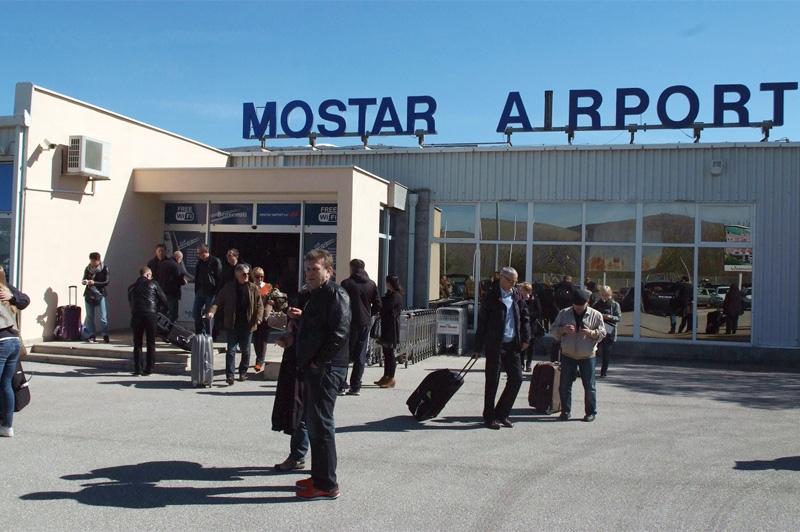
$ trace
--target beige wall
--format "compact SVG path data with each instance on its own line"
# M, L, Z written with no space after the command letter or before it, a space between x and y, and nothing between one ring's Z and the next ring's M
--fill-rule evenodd
M95 196L27 190L25 194L24 231L20 288L31 297L31 306L23 313L22 332L27 341L51 335L56 307L67 303L67 286L79 283L90 252L99 251L112 272L109 288L109 320L111 329L128 327L127 286L135 280L139 269L153 254L153 245L162 238L163 212L158 196L135 193L131 185L134 168L174 166L225 167L229 158L223 152L28 84L19 84L15 112L28 109L32 117L28 137L26 186L31 188L82 191L91 189L85 178L61 176L60 150L43 151L37 146L44 138L66 146L69 135L84 135L111 143L111 180L97 182ZM82 305L81 289L78 302Z
M134 191L163 197L191 199L212 197L230 199L247 197L251 200L277 201L300 200L318 202L335 200L338 206L336 277L341 280L349 276L349 262L353 257L365 260L367 272L373 280L378 276L378 242L380 206L387 203L388 181L353 167L292 168L264 168L248 169L238 168L168 169L137 169L134 173ZM191 191L193 195L181 195L180 191Z

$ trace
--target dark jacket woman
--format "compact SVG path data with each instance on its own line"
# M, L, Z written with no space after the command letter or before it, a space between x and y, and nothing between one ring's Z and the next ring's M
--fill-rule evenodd
M740 316L743 312L742 294L737 285L732 283L727 292L723 304L723 311L726 316Z
M543 337L545 333L544 324L545 317L543 313L543 309L540 301L538 297L535 297L535 291L526 302L528 310L531 329L531 334L532 338Z
M381 303L382 303L380 315L381 325L381 330L380 341L383 346L396 347L399 343L399 319L402 309L403 303L403 299L401 294L395 291L389 290L382 298Z

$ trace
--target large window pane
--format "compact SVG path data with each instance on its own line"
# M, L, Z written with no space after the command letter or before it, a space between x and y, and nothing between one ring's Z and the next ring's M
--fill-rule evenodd
M533 279L538 282L543 282L552 285L556 284L566 275L572 276L574 283L579 283L581 252L580 246L570 245L535 245L533 249Z
M436 243L431 246L431 270L429 274L429 292L430 306L434 308L442 305L462 307L467 308L468 324L472 328L474 312L474 299L476 268L476 246L472 244L456 244Z
M750 242L751 210L749 205L702 205L700 209L701 224L701 240L705 242Z
M475 238L475 205L438 205L434 207L433 234L434 237L448 238Z
M635 248L619 246L587 246L585 271L586 277L586 284L595 283L598 289L602 286L610 286L615 300L619 303L622 311L622 318L617 328L617 334L623 336L633 336L633 306L635 263Z
M679 248L643 246L641 272L643 285L640 335L644 337L666 339L676 338L691 339L693 317L691 311L693 292L691 280L693 272L693 248Z
M586 203L586 240L596 242L635 242L636 234L636 204L592 203Z
M700 248L699 253L699 268L700 284L697 295L698 303L698 340L738 341L750 342L752 327L752 266L733 265L729 263L728 249L720 248ZM721 320L722 315L730 319Z
M514 268L518 273L519 282L526 281L526 268L525 259L526 249L525 244L514 245L508 244L481 244L480 249L481 253L480 284L480 297L483 297L491 284L495 279L495 273L504 267L509 266Z
M644 242L653 243L693 243L695 239L695 228L694 224L696 205L687 203L655 203L643 205L643 236Z
M554 204L538 203L534 205L534 218L533 239L539 241L581 241L582 208L580 203L558 203Z
M500 240L523 241L527 239L527 227L528 207L527 203L499 202L501 203L481 203L480 211L481 215L481 240Z

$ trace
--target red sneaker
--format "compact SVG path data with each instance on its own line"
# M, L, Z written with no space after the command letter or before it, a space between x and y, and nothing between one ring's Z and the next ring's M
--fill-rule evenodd
M310 501L317 500L330 500L338 498L340 495L340 491L338 488L334 488L328 491L321 490L312 486L308 489L298 491L296 495L301 499Z
M303 479L296 482L295 485L298 490L306 490L313 487L313 482L311 477L308 478L304 479Z

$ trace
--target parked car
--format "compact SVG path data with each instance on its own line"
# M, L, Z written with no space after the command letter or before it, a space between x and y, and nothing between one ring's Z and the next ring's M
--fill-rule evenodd
M702 287L698 289L697 300L697 307L705 307L712 306L712 290L708 288L702 288Z
M723 305L725 297L730 287L726 285L724 286L719 286L711 289L711 305L715 307L720 307Z
M752 310L752 287L747 287L743 289L743 310Z

